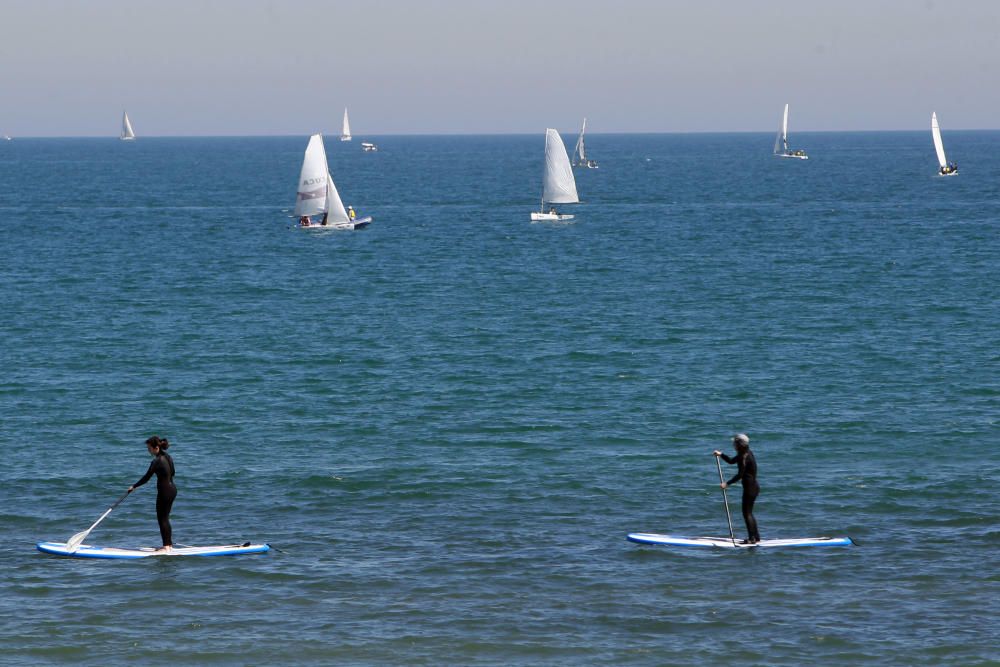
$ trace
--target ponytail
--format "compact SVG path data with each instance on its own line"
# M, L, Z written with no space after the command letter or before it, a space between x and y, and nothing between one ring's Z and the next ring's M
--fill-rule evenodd
M169 443L167 438L162 438L158 436L154 435L147 439L145 444L152 447L155 447L162 451L166 451L169 447Z

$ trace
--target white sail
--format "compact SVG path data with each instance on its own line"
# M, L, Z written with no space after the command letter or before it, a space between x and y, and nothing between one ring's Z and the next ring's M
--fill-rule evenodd
M586 164L587 159L585 153L585 149L584 138L586 126L586 118L584 118L582 128L577 141L574 151L574 159L577 164Z
M785 150L787 150L788 145L787 141L788 129L788 118L789 106L787 102L784 108L782 130L782 136Z
M348 111L346 107L345 108L342 126L342 130L341 141L349 141L352 139L348 115Z
M347 212L344 206L331 176L328 171L327 176L326 197L328 219L327 224L349 223L351 221Z
M936 112L932 112L931 126L934 145L940 167L946 167L947 163L942 141L939 124L936 116Z
M135 139L135 134L127 113L123 111L122 126L120 136L120 140L131 140Z
M559 134L555 129L547 128L546 132L545 155L545 173L542 199L543 203L579 203L575 180L565 146Z
M295 217L308 216L313 216L327 211L328 172L326 155L322 137L319 133L311 136L305 153L298 184L296 202L294 213Z
M788 122L788 113L789 105L786 104L781 122L779 123L779 127L774 146L774 153L779 154L788 152L787 132Z

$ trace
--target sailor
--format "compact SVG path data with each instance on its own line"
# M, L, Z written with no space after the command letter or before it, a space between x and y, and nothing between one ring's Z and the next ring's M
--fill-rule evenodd
M720 487L724 489L735 482L741 480L743 489L742 498L742 512L748 532L748 538L741 543L746 544L754 544L760 542L760 537L756 520L753 515L753 507L760 489L757 479L757 465L754 456L749 447L749 439L746 434L740 433L733 436L733 446L737 453L736 457L730 457L718 450L713 451L714 456L720 457L729 464L736 464L738 468L737 474L727 482L722 482Z
M172 505L178 493L173 481L175 470L172 458L166 451L169 446L168 440L154 435L146 440L147 449L153 459L148 469L141 479L127 489L129 493L148 482L154 473L157 477L157 487L156 512L163 546L160 550L170 550L172 546L172 530L169 520Z
M301 227L307 227L311 226L312 222L309 216L305 215L300 217L299 223Z
M354 221L356 216L355 212L352 206L348 205L348 214L350 221Z

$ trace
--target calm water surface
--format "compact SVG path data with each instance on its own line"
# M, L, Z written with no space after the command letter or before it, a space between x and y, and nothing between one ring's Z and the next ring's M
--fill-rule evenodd
M344 201L377 221L361 233L314 233L296 230L288 217L306 138L17 140L0 145L0 446L0 664L330 664L945 665L999 664L995 627L1000 608L997 433L1000 387L1000 132L953 132L944 137L961 175L939 179L928 133L798 134L793 142L811 152L809 162L773 159L771 135L593 135L588 146L602 168L576 174L582 199L572 225L529 224L540 190L544 137L377 137L380 153L328 140L329 162ZM35 552L35 541L64 540L93 522L149 464L142 441L153 432L170 437L178 474L173 523L178 544L267 541L281 550L260 557L99 562L57 559ZM851 535L860 545L851 549L733 552L650 549L625 542L628 531L721 535L728 531L711 452L737 430L750 433L763 489L756 510L764 537ZM91 535L90 544L157 545L152 486L130 497Z

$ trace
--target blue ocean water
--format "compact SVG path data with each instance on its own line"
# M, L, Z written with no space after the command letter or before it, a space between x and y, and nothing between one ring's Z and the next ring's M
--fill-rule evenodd
M582 201L571 224L530 224L541 190L543 136L377 137L380 153L328 140L329 163L343 199L376 222L360 232L303 232L288 218L306 138L22 139L0 144L0 418L0 663L171 664L345 664L964 665L999 664L993 623L1000 616L997 426L1000 403L1000 132L947 132L945 146L962 171L957 178L938 178L929 133L795 134L793 144L810 152L809 162L773 159L770 134L591 136L588 149L601 168L576 173ZM170 438L178 473L173 536L182 545L266 541L281 550L262 557L93 562L46 557L33 549L38 540L63 540L90 525L149 465L143 441L154 432ZM750 434L763 486L756 512L764 538L850 534L859 546L832 550L680 551L628 544L628 531L724 536L728 531L712 452L739 430ZM119 546L158 545L153 488L147 485L113 512L87 542ZM742 534L736 489L733 520Z

